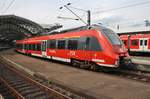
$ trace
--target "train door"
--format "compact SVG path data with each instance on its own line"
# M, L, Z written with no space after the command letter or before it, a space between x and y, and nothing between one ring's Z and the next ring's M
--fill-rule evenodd
M86 58L89 62L91 59L93 54L90 48L91 39L92 38L88 37L87 36L85 44L85 48L86 52L84 53L85 57L85 60Z
M140 51L147 51L148 49L148 38L142 38L144 39L140 39Z
M47 45L47 41L42 41L41 47L42 55L43 57L47 57L47 51L46 53Z

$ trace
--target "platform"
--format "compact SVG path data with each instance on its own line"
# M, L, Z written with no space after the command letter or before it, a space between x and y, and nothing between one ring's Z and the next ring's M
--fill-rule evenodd
M89 71L72 67L68 65L56 63L57 62L53 62L46 60L39 59L17 53L12 50L8 50L0 53L0 55L4 57L6 60L10 62L15 66L22 69L31 74L36 74L36 73L40 74L46 78L53 82L56 82L64 86L66 86L70 88L79 92L83 92L89 95L91 95L97 98L98 99L150 99L150 84L138 82L131 80L115 76L108 75L106 74Z
M138 62L142 64L146 64L144 65L149 64L150 66L150 57L146 57L142 56L144 57L140 56L132 56L132 61L134 62Z
M139 64L137 68L138 70L142 70L148 72L150 72L150 57L146 57L142 56L144 57L140 56L132 56L132 62L138 64Z
M0 99L4 99L2 95L0 93Z

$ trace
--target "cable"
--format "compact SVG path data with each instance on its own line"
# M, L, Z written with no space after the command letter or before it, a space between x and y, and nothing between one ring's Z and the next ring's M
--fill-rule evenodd
M79 16L75 13L69 8L68 9L67 5L65 5L63 6L67 9L74 15L81 21L85 24L87 25L87 23Z
M78 2L80 0L76 0L72 2L70 3L73 4L74 4Z
M15 1L16 0L12 0L8 6L2 13L2 14L6 13L11 6Z
M73 6L69 6L69 7L74 9L77 10L85 12L86 12L88 11L83 9L72 7Z
M144 2L138 3L127 5L121 7L109 9L98 11L91 13L93 14L97 14L106 12L110 12L111 11L123 9L136 6L142 5L150 3L150 1L146 1Z
M1 7L1 11L3 10L6 4L7 0L3 0L5 1L3 2ZM1 12L1 13L2 13L3 12Z

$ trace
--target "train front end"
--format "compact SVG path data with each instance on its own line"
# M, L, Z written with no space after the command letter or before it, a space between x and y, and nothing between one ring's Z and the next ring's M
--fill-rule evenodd
M97 37L99 38L99 43L102 48L102 51L98 52L101 54L97 55L97 57L95 58L99 59L103 59L103 62L96 63L99 64L97 65L108 67L115 67L126 66L130 64L131 63L131 59L128 53L128 51L125 47L122 41L117 34L118 33L116 33L109 29L98 25L99 26L95 26L95 28L98 32L97 35L98 33Z
M111 55L116 56L117 61L115 63L116 68L117 67L125 65L129 65L131 63L131 59L128 53L128 51L125 47L122 41L116 33L109 29L106 28L102 29L102 32L105 36L111 47L111 50L110 50L113 54Z

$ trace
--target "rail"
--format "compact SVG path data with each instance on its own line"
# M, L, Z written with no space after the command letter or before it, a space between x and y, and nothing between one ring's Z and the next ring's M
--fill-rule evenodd
M1 60L0 63L0 71L1 69L0 78L1 82L7 86L12 93L13 95L17 97L17 99L21 99L30 98L34 99L42 97L40 98L42 99L52 99L50 98L59 99L71 99L71 98L59 92L44 85L43 85L36 81L26 75L23 74L10 66Z

